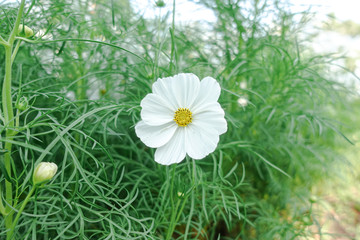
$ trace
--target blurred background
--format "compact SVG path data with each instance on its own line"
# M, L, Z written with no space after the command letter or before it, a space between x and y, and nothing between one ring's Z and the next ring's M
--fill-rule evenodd
M344 162L334 162L334 167L339 174L327 177L312 187L313 212L319 218L309 227L314 231L314 235L309 239L360 239L360 124L360 101L359 97L360 91L360 16L359 12L360 2L352 0L300 0L289 0L282 6L290 11L294 16L294 20L305 25L299 32L297 37L306 46L301 54L317 54L323 56L332 56L325 74L331 74L331 78L345 85L352 92L342 97L348 98L350 105L347 111L334 110L333 115L343 124L344 134L353 144L344 143L342 136L338 135L334 149L345 158ZM199 24L206 29L217 22L217 17L212 10L201 5L202 1L176 0L176 23L182 26ZM173 1L168 0L160 1L149 1L135 0L131 2L135 10L148 19L155 19L159 17L164 17L171 13L173 8ZM275 13L271 11L261 20L265 23L274 26ZM279 1L256 1L265 2L272 8ZM243 1L243 7L251 9L251 1ZM162 8L155 7L158 3L163 4ZM323 231L325 234L315 234ZM250 9L247 14L252 14ZM168 18L170 24L172 19Z

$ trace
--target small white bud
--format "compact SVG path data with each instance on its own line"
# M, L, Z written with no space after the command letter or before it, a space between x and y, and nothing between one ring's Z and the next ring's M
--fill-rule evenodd
M237 101L239 105L239 106L244 107L246 107L248 104L248 99L244 97L240 97Z
M246 89L247 87L247 83L245 81L241 81L243 82L240 82L240 88L242 89Z
M25 25L21 24L20 23L18 30L18 35L22 37L29 38L34 35L34 33L32 29Z
M58 166L54 163L46 162L42 162L35 168L33 176L33 181L34 185L48 181L52 179L56 173L58 168Z
M184 197L184 193L182 192L178 192L177 194L179 198L180 198Z

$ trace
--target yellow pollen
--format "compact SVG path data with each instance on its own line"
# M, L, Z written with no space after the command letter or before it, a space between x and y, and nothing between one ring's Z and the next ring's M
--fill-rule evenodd
M192 112L187 108L180 108L175 112L174 117L174 119L173 119L179 126L184 127L191 123L192 121Z

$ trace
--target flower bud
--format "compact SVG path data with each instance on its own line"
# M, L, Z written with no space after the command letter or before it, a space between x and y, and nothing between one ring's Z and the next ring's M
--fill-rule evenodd
M29 38L34 35L34 33L32 29L25 25L21 24L20 23L18 30L18 35L22 37Z
M179 198L183 198L184 197L184 193L182 192L178 192L177 195Z
M239 106L244 107L246 107L247 106L249 102L247 98L243 97L240 97L237 101Z
M241 82L240 83L240 88L242 89L246 89L247 87L247 82L243 81Z
M100 90L100 95L103 96L107 93L107 90L103 88L101 89Z
M54 163L46 162L42 162L35 168L33 176L33 183L34 185L48 181L52 179L56 173L58 168L56 164Z
M163 8L161 7L165 7L165 2L163 0L159 0L155 2L156 7Z
M21 111L23 111L27 109L28 107L28 103L29 105L27 97L23 96L19 99L20 100L16 102L15 107Z

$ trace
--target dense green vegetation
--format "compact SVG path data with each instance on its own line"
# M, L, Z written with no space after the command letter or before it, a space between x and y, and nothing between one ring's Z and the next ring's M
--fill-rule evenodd
M1 168L0 176L2 199L5 206L5 179L12 182L14 198L18 209L30 190L33 168L42 161L55 162L59 168L53 180L44 187L37 189L25 208L15 229L15 239L164 239L168 237L175 239L294 239L313 235L308 227L317 221L312 211L311 189L316 183L334 175L334 162L346 160L335 151L339 136L343 136L341 142L352 142L342 135L337 111L347 115L350 98L344 98L350 93L334 77L325 74L334 58L309 53L298 36L307 18L306 12L295 15L289 11L285 2L196 0L200 6L213 10L217 18L215 23L198 22L178 25L171 13L146 19L132 8L130 1L70 1L64 0L54 1L38 0L25 3L25 9L21 22L31 28L37 35L16 40L20 47L12 66L12 100L28 99L28 107L14 110L17 124L11 126L1 117L1 148L5 149L5 143L12 143L12 177L7 176L5 168ZM228 123L228 132L221 136L217 150L203 160L195 161L189 158L177 165L161 166L154 161L154 149L147 148L136 136L134 126L140 119L140 102L151 90L152 83L158 78L170 76L183 72L195 73L200 78L211 76L218 80L222 88L220 103L225 110ZM2 4L0 35L8 40L18 12L18 3ZM1 80L5 74L5 47L0 47ZM0 238L4 240L7 234L5 216L0 220ZM17 133L12 139L5 133L14 129ZM3 156L10 153L2 150Z

